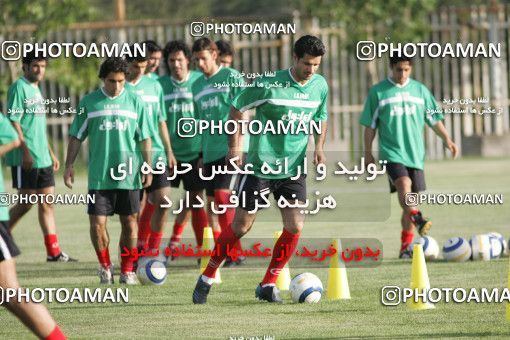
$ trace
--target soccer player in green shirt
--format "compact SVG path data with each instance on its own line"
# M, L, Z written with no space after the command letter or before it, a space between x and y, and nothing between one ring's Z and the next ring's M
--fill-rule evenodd
M53 195L55 190L54 172L59 169L60 163L53 153L47 139L46 128L46 106L42 103L43 99L38 84L43 80L47 63L47 59L36 56L34 52L23 57L22 62L24 75L9 87L7 98L8 117L19 136L21 147L12 151L6 155L6 164L12 167L13 188L17 189L19 194L24 195L38 194L47 195ZM38 209L39 220L44 236L48 262L60 262L77 261L60 250L56 230L56 225L53 205L46 202L38 202ZM10 210L9 230L12 231L19 221L32 207L31 203L17 202Z
M444 116L437 112L439 107L433 95L422 83L410 78L412 70L412 59L407 57L390 57L391 76L372 87L369 91L359 123L365 127L364 136L364 157L367 164L374 163L374 157L372 153L372 143L378 129L379 137L379 158L388 162L386 166L389 178L391 192L398 192L398 197L402 210L401 223L402 227L401 238L400 258L412 256L407 248L413 241L415 226L421 236L427 234L431 226L431 222L423 217L417 206L408 206L405 201L406 194L419 192L425 190L424 167L425 152L423 135L425 123L441 138L454 157L457 157L458 149L456 145L450 138L442 121Z
M223 67L232 68L233 58L234 52L231 44L227 40L220 39L215 42L218 49L218 56L217 61L218 65ZM245 134L240 136L240 145L242 145L243 155L242 154L243 162L246 159L248 150L250 133ZM245 263L246 257L244 256L240 256L234 261L231 256L227 256L227 257L223 265L225 267L230 267L236 265L241 265ZM237 246L239 250L242 250L241 244L238 242ZM249 120L247 113L243 120Z
M170 194L170 183L168 179L171 170L176 164L169 138L166 120L166 113L162 88L158 81L150 78L144 74L149 58L145 56L137 56L127 57L128 71L125 87L139 96L147 106L148 112L148 120L152 143L152 169L158 169L158 162L164 163L164 173L154 173L151 186L143 190L147 193L142 199L146 201L142 206L138 234L138 243L141 248L159 249L168 216L168 208L165 203Z
M208 38L202 38L195 41L192 48L193 57L198 68L202 71L203 75L196 80L192 87L194 106L200 120L205 120L215 124L222 123L228 119L230 106L233 99L243 88L244 82L239 72L233 69L224 67L217 64L218 50L216 44ZM227 135L208 130L202 134L202 149L203 157L201 162L206 176L211 176L213 167L223 166L227 163L225 159L228 149L228 140ZM219 234L220 230L215 222L216 217L211 208L212 201L217 205L230 204L230 196L236 182L236 176L227 174L216 174L212 180L205 181L205 187L208 200L208 219L214 233ZM226 228L232 222L235 210L227 207L226 212L217 216L220 229ZM235 246L240 248L240 242ZM221 87L216 85L221 83Z
M15 315L37 336L42 339L57 340L65 339L65 336L53 319L44 305L27 301L16 301L18 297L12 298L2 305ZM7 207L0 206L0 288L5 289L12 288L17 289L19 287L14 258L20 253L11 235L8 230L9 214ZM0 157L21 145L19 136L6 117L0 111ZM0 193L5 195L4 186L1 165L0 167Z
M94 195L96 201L89 204L88 209L91 239L100 264L99 273L101 284L113 284L113 270L109 253L109 238L106 227L107 217L116 213L120 216L121 232L119 245L122 250L120 283L137 284L134 266L136 259L137 219L140 202L140 189L151 185L153 173L140 174L141 167L139 153L142 152L144 162L152 165L151 150L151 142L147 108L144 102L134 93L124 88L127 66L126 61L120 58L109 58L102 63L99 74L104 83L102 87L90 93L81 99L78 110L70 128L70 138L65 166L64 182L70 189L74 180L73 164L79 151L81 143L88 137L89 143L88 184L89 194ZM136 148L140 143L140 151Z
M150 78L155 80L159 79L158 70L162 56L162 50L160 46L156 42L152 40L147 40L141 43L146 46L146 53L148 57L148 65L144 73Z
M203 200L203 194L204 184L198 173L198 162L201 151L201 138L199 134L189 138L182 138L177 132L177 124L180 119L198 119L193 104L192 85L202 74L197 71L190 70L191 51L189 47L183 40L169 41L163 51L164 63L169 74L158 79L163 88L167 118L167 124L168 130L178 164L177 169L181 168L181 163L188 163L192 165L192 170L184 174L179 174L172 182L172 187L178 188L182 181L185 192L189 192L190 204L197 205L197 197ZM172 235L170 239L169 247L176 247L180 243L183 231L190 215L193 229L198 246L202 246L203 240L203 230L208 224L207 214L203 208L185 207L175 218Z
M251 136L247 162L253 165L254 175L243 175L239 187L239 197L245 196L245 203L236 209L234 221L229 227L223 229L216 243L217 253L212 255L207 267L197 281L192 299L195 304L205 304L217 269L227 256L227 251L238 240L249 231L255 220L256 214L248 212L254 209L257 198L255 192L272 191L276 200L283 196L286 200L306 202L306 180L303 174L296 180L289 178L297 175L297 167L303 164L309 137L305 132L294 134L268 134ZM326 49L322 42L314 36L306 35L297 40L294 45L293 66L288 69L277 71L274 77L265 77L258 80L256 86L247 88L233 100L230 115L232 119L239 120L243 118L243 111L256 108L255 118L263 124L270 121L276 126L279 120L288 121L297 125L302 120L306 122L321 121L321 133L315 136L314 164L325 163L323 147L326 135L327 105L328 86L324 78L316 73ZM273 249L272 258L262 281L256 288L256 298L270 302L283 302L275 285L278 275L293 254L304 224L304 215L300 213L299 208L280 208L284 229ZM229 138L227 159L238 157L238 164L242 153L239 143L240 130ZM274 170L280 161L288 159L289 168L287 173L273 174L265 174L260 170L264 162ZM284 87L269 86L278 83L287 85Z
M224 67L231 67L233 62L233 50L231 45L228 41L220 39L220 40L215 41L218 48L219 54L218 58L219 64L223 66Z

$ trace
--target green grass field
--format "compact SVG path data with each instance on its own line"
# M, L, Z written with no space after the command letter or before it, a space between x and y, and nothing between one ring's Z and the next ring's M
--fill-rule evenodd
M411 311L405 305L386 307L381 304L381 287L388 285L408 286L410 282L411 261L397 259L400 235L400 213L396 197L392 196L390 218L383 222L330 222L306 224L302 237L373 237L382 241L384 248L383 264L375 268L360 268L347 270L352 299L332 302L323 299L318 305L293 304L285 292L285 305L274 305L260 302L254 298L254 290L266 270L262 267L244 267L221 270L223 284L213 287L207 305L197 307L191 303L191 295L199 270L193 265L170 267L168 281L162 286L154 287L138 286L129 288L129 304L46 304L69 338L212 338L227 339L231 336L256 337L273 336L277 339L295 339L371 337L383 338L476 337L488 336L509 338L510 334L510 322L505 320L505 304L439 303L434 310ZM78 264L47 264L35 208L28 214L13 233L22 254L17 259L17 267L21 284L27 287L98 287L97 262L89 239L88 220L84 206L56 206L56 215L62 249L81 259ZM462 193L500 193L510 199L510 159L465 159L457 161L428 162L426 170L429 192ZM428 206L422 208L434 223L431 234L441 246L449 237L460 236L467 238L474 234L495 231L510 237L510 210L506 201L502 206ZM508 257L490 262L447 263L442 261L427 263L431 287L470 287L502 288L507 286ZM0 339L28 338L32 335L8 311L0 310ZM255 224L249 237L270 237L280 228L280 224L263 221ZM116 216L108 222L113 245L117 244L120 226ZM78 179L74 192L84 192L87 179L83 176ZM327 269L305 269L316 273L326 286ZM63 188L61 172L57 178L58 192L71 192ZM111 246L113 262L118 264L115 246ZM292 276L304 270L290 267ZM8 171L4 171L6 184L10 186ZM186 228L185 237L191 237L191 228Z

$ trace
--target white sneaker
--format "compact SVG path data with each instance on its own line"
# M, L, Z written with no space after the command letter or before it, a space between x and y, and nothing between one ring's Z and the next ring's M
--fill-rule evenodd
M119 283L123 284L132 285L137 285L138 283L137 277L135 272L128 272L124 273L121 273L120 276Z
M102 266L100 266L98 270L98 274L100 278L100 284L113 284L114 282L113 269L113 265L110 265L109 268L105 268Z

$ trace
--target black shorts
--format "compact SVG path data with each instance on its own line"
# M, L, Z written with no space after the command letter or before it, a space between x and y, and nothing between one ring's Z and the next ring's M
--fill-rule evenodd
M398 178L406 176L411 179L412 183L411 192L417 193L426 189L425 179L423 170L414 168L407 167L400 163L387 163L386 167L389 178L390 192L392 193L397 191L394 183Z
M95 196L95 203L89 203L87 212L89 215L112 216L113 214L124 215L131 215L139 212L140 204L140 190L111 189L113 190L89 190L87 194Z
M8 221L0 221L0 262L6 260L10 259L20 254L20 252L8 230Z
M267 179L261 178L251 175L243 175L240 180L237 194L239 198L239 206L247 211L253 210L255 207L255 200L258 199L261 203L260 194L263 193L272 192L276 201L282 196L291 203L296 199L301 202L305 202L307 198L306 187L306 176L302 175L297 179L293 180L289 178L281 179ZM255 191L259 192L256 196Z
M222 189L231 190L235 190L237 184L238 176L229 174L215 174L211 180L203 180L205 187L207 196L214 196L214 191ZM224 166L227 164L224 157L217 160L209 163L204 163L204 172L205 176L211 176L213 166Z
M147 191L145 192L149 193L158 189L171 186L171 182L167 179L170 175L170 171L168 167L166 167L164 173L162 174L153 174L152 178L152 182L150 186L144 190Z
M33 168L29 170L25 170L20 166L11 166L13 188L20 189L40 189L50 187L54 187L55 185L53 166L51 166L44 168Z
M182 162L178 161L177 166L177 170L182 168L181 164L186 163L191 164L192 168L191 170L183 174L178 174L175 179L171 180L171 187L176 188L180 186L181 180L183 184L184 190L189 191L200 191L204 189L204 181L199 177L198 162L199 158L186 162Z

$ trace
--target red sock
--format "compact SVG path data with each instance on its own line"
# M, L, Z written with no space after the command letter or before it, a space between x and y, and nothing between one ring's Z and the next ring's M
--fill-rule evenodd
M413 242L414 234L412 231L402 230L401 235L401 247L400 251L402 251L404 250Z
M213 231L213 237L216 242L221 233L221 229L220 231L214 230Z
M204 209L202 208L195 208L197 209L192 209L192 225L196 240L197 244L197 245L201 247L203 243L203 232L204 228L208 226L208 220L207 215Z
M275 284L281 270L289 260L294 252L299 240L300 234L301 233L293 234L284 229L281 235L278 239L275 245L273 250L273 254L272 258L265 275L262 281L262 285L267 284Z
M222 229L221 233L218 238L216 242L213 254L206 268L203 273L203 275L210 278L214 278L217 269L225 259L227 255L228 248L232 247L238 239L233 232L230 225L223 229Z
M159 249L163 235L163 232L157 232L151 231L150 234L149 241L148 243L149 249Z
M242 251L243 250L242 247L241 242L239 239L234 245L234 246L238 251Z
M233 208L227 208L225 213L223 214L218 215L218 221L222 229L225 228L230 225L233 221L235 213L235 209ZM229 192L221 191L216 191L215 194L215 203L218 207L219 204L230 204L230 198L231 194Z
M176 222L175 221L173 228L172 236L171 237L170 241L173 242L180 242L181 240L182 234L186 224L179 224Z
M134 253L133 249L130 249L130 255L128 256L121 256L121 273L132 272L134 267L133 265L135 261L135 257L132 254Z
M63 340L67 339L66 337L60 329L58 325L56 325L54 329L52 331L45 339L48 340Z
M57 235L55 234L49 234L44 236L44 240L47 253L48 256L56 256L60 254L61 252L58 241Z
M96 252L98 260L101 266L107 269L108 269L111 264L111 262L108 248L105 248L105 249L97 251Z
M147 245L150 234L151 228L151 219L155 209L155 205L152 204L147 200L144 210L141 213L139 224L138 235L138 245L144 249Z

